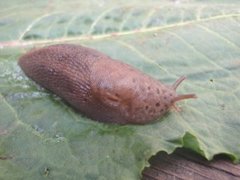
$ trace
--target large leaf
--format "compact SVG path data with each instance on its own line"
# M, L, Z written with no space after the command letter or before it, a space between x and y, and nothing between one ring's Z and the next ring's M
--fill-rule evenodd
M149 1L145 5L139 0L128 1L95 1L84 2L72 1L43 1L7 1L1 2L0 17L0 38L1 42L0 67L0 179L41 179L45 178L54 179L138 179L143 168L148 165L147 160L159 151L173 152L177 147L187 147L201 154L208 159L212 159L214 155L221 153L228 154L234 162L238 162L240 158L240 33L240 1L206 1ZM185 74L188 78L177 91L180 93L197 93L198 99L181 102L182 112L172 111L155 123L141 126L127 125L123 126L103 124L92 121L75 112L57 97L41 88L26 77L17 64L18 57L33 47L45 46L51 43L71 43L80 44L100 50L112 57L132 65L153 77L162 81L167 84L171 84L180 76Z

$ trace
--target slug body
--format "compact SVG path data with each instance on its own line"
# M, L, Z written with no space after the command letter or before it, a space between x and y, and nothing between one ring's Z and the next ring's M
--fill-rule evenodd
M154 79L129 65L123 63L92 49L76 45L64 44L59 45L54 45L30 51L21 57L19 61L20 66L27 76L45 88L53 92L63 99L76 109L92 119L102 122L108 122L120 124L145 124L157 119L167 112L171 106L176 107L174 103L180 100L190 98L195 98L195 94L177 95L175 91L178 86L185 78L183 77L177 80L175 84L171 86L166 86Z

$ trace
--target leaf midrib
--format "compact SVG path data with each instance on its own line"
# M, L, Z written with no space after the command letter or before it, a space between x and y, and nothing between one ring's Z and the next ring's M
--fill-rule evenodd
M3 49L3 48L26 47L36 45L49 44L56 43L69 42L76 41L91 40L108 39L106 38L125 36L133 34L137 34L154 32L166 29L176 28L199 23L212 21L236 17L240 17L240 13L232 13L234 14L229 14L219 15L202 19L197 19L189 21L175 23L162 26L158 26L145 28L137 29L129 31L118 32L108 33L110 34L92 35L77 36L71 37L67 37L52 39L43 40L23 41L19 40L11 41L0 42L0 48Z

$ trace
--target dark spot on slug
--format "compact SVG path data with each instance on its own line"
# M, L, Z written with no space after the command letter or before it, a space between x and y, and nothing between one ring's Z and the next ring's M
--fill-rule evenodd
M164 105L165 109L168 109L168 105L166 104Z
M143 94L145 91L145 87L141 85L140 86L140 90Z
M149 114L152 114L154 111L154 109L150 108L152 109L149 109L148 113L149 111Z
M114 60L98 51L93 49L77 45L63 44L59 44L32 50L20 57L19 64L27 76L45 88L56 94L78 111L90 118L97 121L110 123L125 124L145 124L157 119L167 111L176 100L180 100L197 97L194 94L178 95L174 92L168 96L168 94L175 90L186 77L180 77L170 88L135 68L118 60ZM84 24L91 24L92 19L86 18ZM50 169L45 169L46 175L50 173ZM161 99L161 104L158 100ZM154 91L149 90L154 89Z

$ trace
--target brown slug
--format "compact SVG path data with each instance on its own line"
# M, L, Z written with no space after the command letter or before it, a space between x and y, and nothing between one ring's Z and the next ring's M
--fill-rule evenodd
M178 109L175 105L177 101L190 98L195 98L195 94L177 95L175 90L186 77L181 77L171 86L167 86L154 79L129 65L113 59L93 49L77 45L63 44L58 45L53 45L31 51L20 57L19 64L25 74L40 85L56 94L67 102L77 110L81 112L90 118L102 122L108 122L120 124L145 124L157 119L166 113L172 106Z

